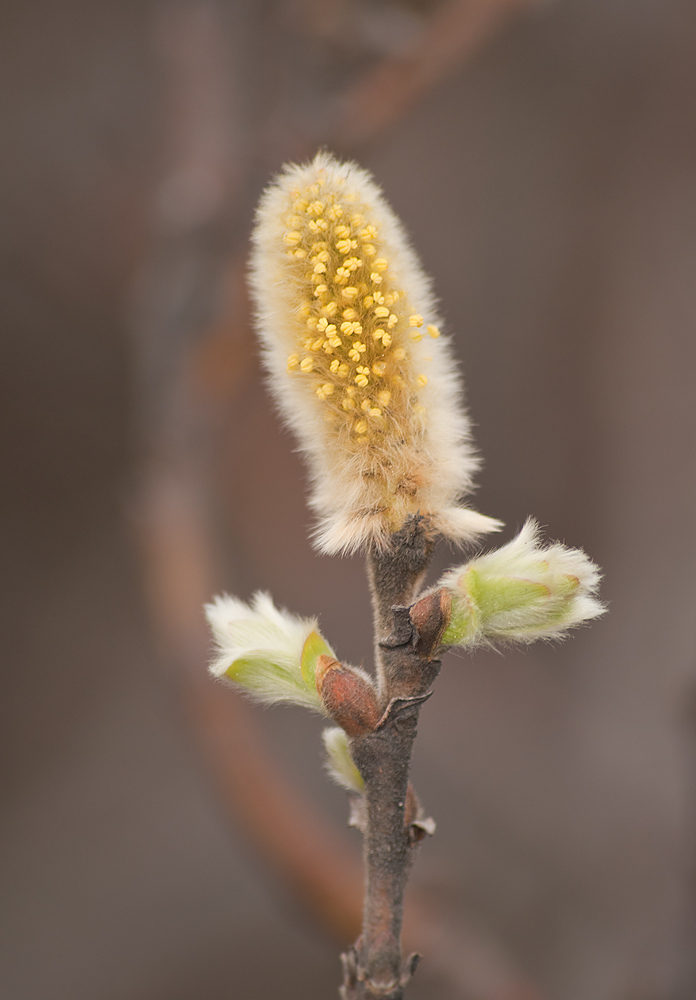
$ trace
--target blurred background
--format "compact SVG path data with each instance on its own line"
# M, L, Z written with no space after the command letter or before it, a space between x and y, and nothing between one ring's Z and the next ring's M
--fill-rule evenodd
M5 1000L301 1000L337 996L339 950L356 932L360 888L358 835L345 830L347 803L322 772L318 722L296 709L257 710L208 681L201 603L222 588L244 597L262 587L295 613L319 614L325 634L347 660L370 663L369 609L362 562L318 557L309 546L304 471L263 387L248 318L244 273L254 203L279 165L325 146L373 170L431 272L462 365L483 468L475 506L506 521L505 540L534 514L553 537L584 548L604 568L609 614L562 646L446 659L435 696L422 712L413 779L439 830L422 848L414 873L406 937L426 955L409 994L416 1000L689 1000L696 998L696 624L695 322L696 318L696 7L688 0L267 0L6 2L0 11L1 211L3 633L0 994ZM443 547L432 574L454 558Z

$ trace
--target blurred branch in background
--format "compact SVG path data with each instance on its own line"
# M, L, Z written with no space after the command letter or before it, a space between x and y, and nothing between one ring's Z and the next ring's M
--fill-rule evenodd
M456 70L513 17L531 5L527 0L475 0L428 5L337 2L320 5L312 1L290 7L282 3L251 15L264 20L259 33L269 42L255 68L255 82L274 81L266 112L239 106L251 83L243 81L244 16L211 3L162 5L155 29L164 78L164 102L170 124L169 151L156 199L152 249L134 292L133 324L138 375L137 416L142 463L139 527L147 591L163 658L174 667L186 718L229 814L289 887L345 943L356 937L362 901L361 863L346 837L319 816L261 745L253 711L231 692L213 684L205 669L210 646L200 607L220 588L221 572L217 559L221 518L216 497L216 471L231 400L240 392L252 369L249 312L244 283L248 221L259 183L286 159L310 155L322 141L350 150L378 135L447 74ZM406 910L405 947L424 951L431 971L447 983L451 994L472 1000L539 1000L540 994L497 943L466 919L413 892ZM329 88L326 65L278 64L273 35L290 30L331 51ZM303 78L287 89L283 73Z

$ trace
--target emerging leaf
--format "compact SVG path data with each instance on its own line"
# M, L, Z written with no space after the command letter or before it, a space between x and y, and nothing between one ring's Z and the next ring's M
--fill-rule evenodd
M269 704L284 701L302 705L326 715L326 711L316 688L315 676L317 660L320 655L335 656L332 650L318 631L316 620L300 618L276 607L269 595L257 592L249 605L231 596L220 596L205 608L217 645L217 655L210 667L211 673L241 687L256 700Z

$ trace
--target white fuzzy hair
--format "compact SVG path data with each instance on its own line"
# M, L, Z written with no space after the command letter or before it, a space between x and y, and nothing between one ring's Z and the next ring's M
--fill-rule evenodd
M607 610L597 597L601 574L598 568L582 550L568 547L558 542L545 545L540 541L540 528L530 517L517 536L504 546L480 556L466 564L449 570L437 585L451 590L455 601L460 600L470 620L464 644L469 646L494 640L532 642L538 639L562 638L570 628L601 616ZM477 586L484 588L495 598L496 581L520 581L539 586L542 592L537 599L525 599L518 607L509 604L484 617L476 606L476 596L467 590L467 572L474 569L477 576ZM573 581L573 589L568 589L568 581Z
M288 165L264 193L258 210L251 264L251 281L258 325L269 382L283 416L297 436L309 463L313 487L310 503L319 517L314 541L326 553L350 552L368 546L382 547L409 515L419 513L430 518L433 529L453 541L468 541L501 526L499 522L460 505L460 498L469 491L479 463L471 447L469 422L463 409L460 378L446 338L439 336L437 309L430 285L400 223L369 174L355 164L340 162L328 153L319 153L309 165ZM414 343L402 326L396 329L412 372L427 372L427 384L419 383L411 393L426 410L417 420L405 409L391 413L390 430L368 446L355 447L355 438L327 423L325 406L307 379L287 371L287 360L298 349L298 311L303 295L283 241L288 215L298 194L319 183L323 195L352 196L367 221L378 229L380 250L389 258L390 279L406 292L409 308L437 331L428 338Z
M301 667L301 656L306 639L318 628L316 618L301 618L275 606L269 594L258 592L249 604L229 595L221 595L205 607L206 617L211 627L216 644L216 656L209 668L213 676L228 680L241 687L256 700L269 704L284 701L299 704L325 714L322 704L315 689L304 682Z

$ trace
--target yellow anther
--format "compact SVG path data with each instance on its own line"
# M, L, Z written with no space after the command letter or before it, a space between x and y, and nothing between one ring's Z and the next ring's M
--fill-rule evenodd
M316 393L319 398L323 400L330 396L334 391L334 386L330 383L325 383L316 389Z
M346 362L340 364L338 370L338 374L342 377L346 377L350 372L350 367Z
M360 419L355 425L355 430L357 434L365 434L368 426L366 421Z
M356 321L347 321L341 324L341 331L344 333L349 335L354 334L361 334L363 329L361 324Z
M371 280L374 284L380 284L383 280L382 276L377 272L373 272L369 275Z
M320 336L320 338L313 340L310 346L310 350L316 351L323 347L324 342L324 338Z
M314 360L308 357L304 358L300 364L300 370L305 373L311 372L314 367Z
M385 270L388 266L388 262L386 258L377 258L374 262L373 266L377 271L381 271Z
M307 256L307 251L301 248L297 248L293 253L294 258L302 259Z
M365 243L362 248L362 252L368 257L372 257L377 253L376 249L373 244Z
M377 407L373 407L369 409L369 414L371 417L378 418L382 416L382 410Z
M296 246L300 243L301 239L301 233L295 230L290 231L286 232L283 238L286 244L291 247Z
M343 297L349 300L353 300L357 297L358 293L358 289L353 286L348 286L343 288L341 293Z
M328 292L328 287L325 283L321 283L317 285L314 291L314 297L318 297Z
M329 325L328 319L322 317L317 321L316 328L320 331L325 331Z
M330 371L335 374L338 370L339 366L340 363L338 359L334 359L331 363L330 366Z
M325 305L321 307L321 310L326 316L331 317L336 313L337 309L337 303L334 301L330 301ZM328 287L326 290L328 291Z
M419 328L422 327L424 321L422 316L419 314L414 314L409 317L409 324L411 327L415 327Z
M414 329L410 331L410 335L411 339L415 342L419 342L423 340L423 336L419 331Z
M382 339L382 344L384 348L388 348L392 342L392 336L388 331L384 331Z
M288 356L287 363L287 370L292 371L298 368L299 364L299 357L295 354Z
M303 198L299 198L293 205L293 209L298 212L302 212L306 210L309 204L307 200Z
M383 376L386 370L386 364L383 362L375 362L372 367L372 371L379 376Z
M326 262L329 260L330 256L327 250L324 249L319 251L311 258L312 262L318 262L316 261Z
M380 305L384 305L385 301L385 296L381 291L377 290L373 292L373 297L374 301Z
M370 294L363 299L363 305L367 308L371 307L373 305L374 301L373 297Z
M386 307L381 305L374 310L374 315L378 318L388 318L390 310Z
M346 320L353 320L357 319L358 315L355 309L351 307L347 307L347 308L343 310L342 315Z
M374 339L379 341L381 339L385 336L385 332L382 328L378 328L374 330L372 335Z
M406 351L402 348L395 348L392 354L395 360L403 360L406 356Z
M440 336L440 331L437 326L431 325L427 325L427 331L430 336L435 339Z
M423 387L424 386L428 383L428 379L426 375L422 374L420 374L417 378L417 382L419 386Z
M377 399L383 406L387 406L390 403L392 394L389 390L382 390L377 393Z
M369 383L368 377L362 374L360 374L355 376L355 380L356 384L362 388L366 387Z
M341 405L344 410L349 411L355 408L355 404L353 400L349 397L343 399Z
M310 314L310 307L309 303L303 303L303 305L298 309L297 314L298 318L302 319L306 319Z
M398 318L395 313L390 313L387 323L388 328L393 328L398 322Z
M317 233L328 229L328 223L323 219L318 219L316 220L310 220L308 224L309 229L313 232Z
M352 396L350 397L354 396L357 390L354 387L350 386L351 387L347 387L345 391L346 391L347 395Z
M362 411L368 411L371 406L370 400L366 399L360 404ZM357 371L365 373L365 371L360 367Z
M318 319L314 316L310 316L306 321L306 326L310 329L315 330L318 326Z
M344 239L340 239L336 244L336 247L340 253L344 254L348 254L352 250L357 248L357 241L348 238Z
M321 215L324 211L324 205L321 201L316 201L309 205L307 210L308 214Z
M323 250L328 250L328 245L326 241L319 241L312 243L310 249L312 253L317 253Z
M335 334L330 336L328 342L332 348L336 348L341 346L342 342L340 338Z
M336 204L329 208L326 214L329 219L333 221L341 217L343 213L343 210L341 206Z
M291 229L295 229L302 223L299 217L295 215L291 215L286 219L286 223Z
M363 215L359 213L356 213L351 216L351 221L354 226L359 226L363 224L364 219Z
M361 231L360 236L364 239L368 240L372 240L376 238L378 234L378 229L372 224L368 225Z
M340 239L344 239L350 236L350 227L343 225L336 227L335 233Z
M358 258L354 256L353 257L347 258L344 262L344 267L353 273L363 262Z
M322 274L326 273L327 268L325 262L317 262L314 267L314 274Z

